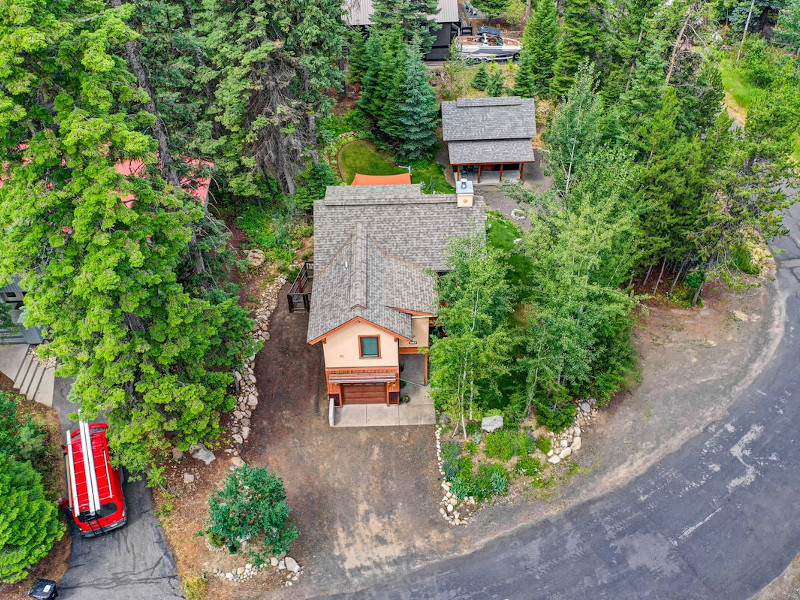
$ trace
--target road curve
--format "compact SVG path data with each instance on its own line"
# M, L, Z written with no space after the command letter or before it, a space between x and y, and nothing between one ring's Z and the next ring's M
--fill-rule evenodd
M556 517L535 522L493 541L474 553L438 562L365 590L330 598L410 600L435 599L569 599L634 598L719 599L749 598L781 573L800 550L800 519L796 518L800 485L800 296L800 203L787 213L786 224L791 233L774 244L786 252L777 256L779 301L785 310L783 334L768 365L741 394L724 419L709 424L703 431L638 478L606 496L575 506Z

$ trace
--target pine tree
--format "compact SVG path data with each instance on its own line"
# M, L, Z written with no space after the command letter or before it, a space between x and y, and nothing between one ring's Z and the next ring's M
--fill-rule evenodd
M360 83L368 67L370 58L366 48L367 40L361 27L352 27L348 29L347 47L349 51L347 60L348 74L348 82L355 84Z
M382 63L378 78L376 96L380 102L380 109L375 109L378 127L388 138L395 138L399 136L399 108L404 99L402 89L406 81L408 65L407 52L407 44L403 40L402 33L399 27L395 27L384 37L384 46L381 53Z
M371 20L375 27L386 30L399 25L402 32L402 37L405 42L409 43L413 42L424 55L429 52L435 40L435 35L432 31L431 19L438 13L438 0L373 0L372 4L374 11Z
M488 81L486 89L489 96L494 97L502 96L505 92L505 78L503 73L493 64L489 72Z
M474 0L473 5L485 15L489 20L489 24L495 18L503 14L508 6L509 0Z
M619 118L621 130L628 139L633 139L642 123L648 121L655 112L659 110L666 85L664 81L666 69L666 61L663 57L664 45L658 40L649 49L641 61L637 64L629 91L623 94L615 108L615 113Z
M471 81L471 85L474 89L482 91L486 90L486 88L489 82L489 77L486 65L483 61L479 66L474 75Z
M224 136L206 142L205 149L226 176L234 195L253 198L269 197L270 193L266 173L275 178L281 190L293 194L297 189L296 179L309 157L314 159L317 146L316 118L328 113L333 103L327 92L341 85L343 75L331 58L341 56L345 32L341 4L338 0L322 0L312 3L301 0L257 0L246 4L215 0L208 0L197 15L199 33L207 53L208 68L203 77L214 86L215 102L208 112L223 128Z
M557 45L556 60L553 69L553 78L551 82L551 91L556 97L564 96L571 86L573 77L581 62L587 59L591 61L596 58L600 41L600 31L598 9L595 5L595 0L567 0L559 40Z
M513 92L515 95L527 98L533 98L537 92L531 66L533 62L529 51L523 48L515 77Z
M64 527L59 520L58 508L54 502L46 500L41 477L33 468L30 462L21 462L10 456L0 453L0 542L0 582L11 583L25 579L28 575L27 566L36 564L48 554L54 543L64 535Z
M422 159L428 155L436 144L436 129L438 118L438 106L435 93L428 80L427 71L419 51L409 45L407 49L407 63L406 80L402 89L403 101L400 105L398 122L400 135L398 137L400 156L411 162Z
M557 56L556 49L559 33L556 8L554 0L539 0L531 18L526 25L520 61L520 69L523 69L522 56L528 53L530 57L529 69L532 75L535 95L540 96L548 94L553 72L553 66Z
M196 256L190 250L206 246L209 257L224 249L198 232L200 228L217 228L194 197L169 184L158 167L153 138L136 130L152 122L152 114L130 115L130 107L148 100L120 57L137 34L125 25L135 7L131 5L98 11L94 3L75 2L67 15L63 4L44 3L21 20L33 37L23 45L13 41L17 34L1 29L7 72L4 102L13 118L0 121L0 137L5 157L0 194L0 281L19 273L22 277L28 322L42 327L49 342L39 351L61 359L60 375L75 377L71 392L87 419L104 412L110 423L109 438L122 463L132 471L145 471L156 482L163 468L162 458L171 448L208 440L221 433L220 417L234 402L225 389L233 381L229 371L255 350L246 336L251 324L233 296L215 287L202 251ZM134 178L119 173L116 164L125 159L142 163ZM200 260L200 271L184 276L187 264Z
M383 60L383 44L382 33L376 28L372 28L365 45L365 66L361 80L362 86L359 102L359 107L364 114L376 121L383 103L379 98L378 82Z

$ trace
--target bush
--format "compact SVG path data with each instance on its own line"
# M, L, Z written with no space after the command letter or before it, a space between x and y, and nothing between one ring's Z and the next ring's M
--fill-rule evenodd
M549 395L549 397L543 398L534 398L533 403L536 413L538 423L550 430L555 432L559 432L573 424L577 408L568 395L566 390L562 389Z
M548 437L541 437L535 440L535 447L539 449L542 453L546 455L551 449L551 439Z
M732 248L730 255L730 259L734 267L738 270L746 274L753 275L757 275L760 270L757 264L754 263L751 251L746 245L739 245Z
M535 446L534 441L524 432L504 430L500 430L495 432L487 434L485 451L487 456L491 458L496 458L506 461L510 459L515 455L523 456L533 451Z
M481 63L479 67L475 73L471 81L471 85L474 89L482 91L485 90L489 82L489 77L487 69L485 63Z
M461 451L461 447L459 443L451 441L441 443L441 456L443 465L442 468L446 480L452 482L459 471L459 464Z
M532 476L539 474L542 469L540 461L536 457L524 456L518 459L515 466L515 470L519 475Z
M23 460L29 460L36 464L42 459L45 449L45 432L33 422L32 416L28 415L26 420L21 420L18 416L18 404L8 393L0 392L0 453Z
M21 462L9 455L0 453L0 542L0 581L9 583L22 580L28 575L27 567L37 563L48 554L53 544L63 536L64 526L59 520L58 509L55 503L46 500L41 475L34 470L30 462Z
M289 546L298 536L297 530L288 520L290 510L286 502L286 494L281 479L271 474L264 468L253 468L245 464L229 475L222 490L215 492L209 500L211 514L205 533L209 535L215 533L221 537L231 552L238 552L243 542L247 541L247 551L257 565L263 564L270 555L288 551Z
M474 455L477 453L478 449L478 445L475 441L470 441L465 443L465 450L468 455Z
M476 433L481 433L481 426L479 422L472 421L468 421L466 425L466 432L467 436L472 436Z
M475 483L475 489L473 494L476 498L485 499L490 497L495 494L506 495L509 476L508 472L502 465L496 464L490 464L488 465L481 465L478 470L478 476Z

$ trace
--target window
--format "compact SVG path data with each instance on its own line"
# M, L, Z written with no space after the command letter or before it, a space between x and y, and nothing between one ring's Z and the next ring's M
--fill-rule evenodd
M360 352L361 358L376 358L380 357L380 353L379 338L371 336L359 336Z

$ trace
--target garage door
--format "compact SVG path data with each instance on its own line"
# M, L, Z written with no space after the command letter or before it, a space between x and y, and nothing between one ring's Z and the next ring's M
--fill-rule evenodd
M343 404L359 404L386 403L386 384L343 384L341 387Z

